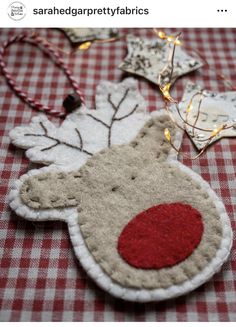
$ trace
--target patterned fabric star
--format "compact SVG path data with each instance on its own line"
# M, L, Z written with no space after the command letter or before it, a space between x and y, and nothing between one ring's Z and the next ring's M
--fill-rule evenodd
M218 140L224 137L236 137L236 92L227 92L217 93L206 90L203 90L201 86L189 83L186 86L182 101L179 105L180 111L185 119L186 117L186 111L192 98L191 109L188 114L187 119L189 125L185 125L178 114L175 106L172 107L173 113L176 119L185 129L199 151L202 149L208 144L209 145ZM205 130L211 130L216 131L225 125L232 127L224 129L209 141L209 138L213 133ZM195 125L198 128L193 129L190 125ZM200 104L200 110L198 113L199 102ZM197 122L195 121L198 116Z
M117 29L107 28L62 28L62 29L68 37L72 43L77 44L82 43L87 41L102 40L107 39L118 36L118 32Z
M156 38L152 40L144 39L130 35L128 35L127 40L128 51L128 55L120 65L119 68L130 73L138 75L143 77L158 85L158 79L159 75L168 62L169 54L169 45L168 41ZM203 66L203 63L197 58L192 57L185 52L180 46L177 46L175 51L174 68L171 83L172 83L179 77L183 75L193 71ZM166 82L169 82L168 77Z

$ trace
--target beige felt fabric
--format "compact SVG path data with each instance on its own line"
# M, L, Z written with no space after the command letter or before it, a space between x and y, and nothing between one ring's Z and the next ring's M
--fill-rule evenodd
M30 207L36 209L63 208L70 206L76 206L80 201L80 193L78 192L80 183L81 174L77 171L72 173L59 172L55 173L47 173L39 174L35 176L31 177L25 181L20 191L21 199Z
M30 178L23 186L21 194L22 200L31 207L35 207L35 199L39 208L61 207L65 205L70 205L70 196L74 196L72 205L78 202L79 222L83 236L88 247L95 259L112 279L125 286L139 288L166 288L174 284L179 284L192 277L205 267L215 254L220 245L222 229L218 214L214 205L205 191L187 175L165 161L169 150L169 146L163 137L163 129L172 126L167 116L150 120L133 142L129 145L115 146L94 156L77 172L69 173L63 182L58 180L58 173L44 174ZM119 255L117 251L118 238L125 225L135 216L142 211L160 203L169 203L171 202L181 202L189 204L196 208L202 215L204 223L204 231L202 239L197 249L184 261L174 267L155 270L136 269L125 262ZM51 200L56 189L59 196L58 202ZM75 178L74 174L80 175Z

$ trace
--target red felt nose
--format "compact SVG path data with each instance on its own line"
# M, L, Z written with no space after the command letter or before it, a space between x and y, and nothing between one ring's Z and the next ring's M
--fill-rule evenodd
M149 269L158 269L166 267L170 267L184 260L191 255L194 250L200 243L203 231L203 224L201 214L195 209L189 205L178 203L171 203L154 206L140 213L131 220L124 228L118 240L118 252L125 261L136 268Z

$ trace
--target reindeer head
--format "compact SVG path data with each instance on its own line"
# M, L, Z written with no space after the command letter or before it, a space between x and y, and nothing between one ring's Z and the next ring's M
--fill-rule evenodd
M111 145L90 157L84 165L74 170L52 167L42 172L37 172L23 178L11 195L11 205L20 215L22 209L26 218L35 220L53 218L59 218L67 221L72 242L76 253L83 266L92 278L102 287L113 295L131 300L142 301L161 300L182 294L195 288L213 275L227 258L230 249L232 237L228 218L222 203L208 185L197 175L177 161L164 137L164 128L168 127L174 135L176 131L167 114L161 113L153 115L130 143L121 145ZM113 120L104 124L109 125L117 116L113 107ZM112 134L109 128L104 126L108 136Z

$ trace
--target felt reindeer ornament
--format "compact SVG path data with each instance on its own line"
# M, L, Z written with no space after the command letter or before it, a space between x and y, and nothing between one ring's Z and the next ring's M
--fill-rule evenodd
M168 128L175 137L175 144L180 144L182 135L175 129L168 115L161 111L150 114L146 113L145 103L137 88L136 82L130 78L119 84L104 82L98 86L96 98L97 110L89 110L82 107L67 117L60 127L56 127L44 117L36 117L29 126L17 127L10 134L13 144L28 149L26 153L31 161L44 163L50 166L30 171L17 181L10 194L10 206L20 216L33 221L62 220L67 222L71 239L77 258L90 277L102 288L114 296L127 300L143 302L162 300L182 295L196 288L213 276L220 268L229 255L232 242L232 233L229 219L222 203L208 184L197 174L177 161L176 154L164 137L164 129Z

